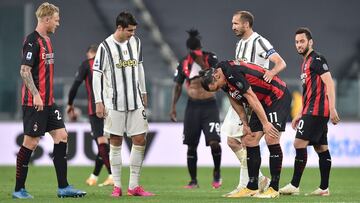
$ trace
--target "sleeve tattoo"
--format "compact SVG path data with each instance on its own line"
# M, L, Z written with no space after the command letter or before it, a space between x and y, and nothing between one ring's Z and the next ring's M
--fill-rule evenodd
M21 67L20 74L26 87L29 89L33 96L39 94L38 90L35 85L34 82L31 72L31 68L30 66L22 65Z

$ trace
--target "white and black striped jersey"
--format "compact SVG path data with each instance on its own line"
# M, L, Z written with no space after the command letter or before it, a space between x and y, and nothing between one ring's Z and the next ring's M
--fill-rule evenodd
M239 59L259 65L265 68L269 69L269 61L268 57L276 52L273 47L268 40L263 37L254 31L253 33L248 39L244 40L242 39L237 43L236 48L235 55L235 59Z
M113 35L111 35L100 44L95 57L93 68L93 92L94 90L95 103L103 102L106 108L121 111L129 111L137 109L143 106L143 103L141 95L146 93L144 70L142 62L143 63L141 43L139 37L133 36L128 40L122 43L116 41Z

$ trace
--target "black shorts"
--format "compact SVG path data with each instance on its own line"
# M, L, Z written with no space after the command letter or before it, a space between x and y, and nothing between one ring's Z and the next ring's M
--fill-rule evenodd
M328 145L327 136L328 128L327 124L329 120L329 117L316 116L308 115L302 115L301 119L299 121L297 128L296 134L296 138L309 141L309 145Z
M29 136L34 137L44 136L45 132L49 132L56 129L65 128L63 117L61 113L61 112L56 104L55 104L51 106L44 106L44 107L43 111L37 111L34 107L30 106L23 106L23 122L24 134Z
M94 115L89 115L89 119L91 127L91 134L94 139L96 139L104 135L103 131L104 127L104 119L97 117L96 114L92 114Z
M291 107L291 101L292 99L290 94L288 90L286 89L282 98L279 100L275 102L270 106L263 106L269 122L273 124L275 128L277 128L280 132L284 132L285 131L286 123L288 119L290 113ZM254 132L263 131L263 127L258 117L254 111L253 111L251 115L250 121L249 124L250 127L252 132Z
M197 146L199 142L201 131L205 134L206 146L209 146L209 142L214 140L219 142L221 141L220 134L220 126L219 111L216 102L214 98L203 100L193 100L189 98L187 104L184 121L184 133L183 131L184 136L183 143L188 145Z

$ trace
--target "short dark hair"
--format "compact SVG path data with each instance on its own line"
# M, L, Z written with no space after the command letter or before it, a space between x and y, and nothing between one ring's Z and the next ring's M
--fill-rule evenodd
M198 30L194 29L191 29L186 32L189 34L189 38L187 39L186 44L187 48L189 48L191 50L201 49L202 48L201 41L201 37Z
M209 86L211 84L214 82L214 78L213 75L215 70L214 68L210 68L206 70L201 70L199 73L199 75L201 79L201 84L203 88L207 91L210 91Z
M95 52L96 54L98 46L97 44L91 44L87 49L86 53L87 52Z
M252 13L248 11L238 11L233 15L240 15L240 17L241 21L245 22L249 22L249 25L252 29L254 21L254 17Z
M117 16L116 21L116 25L118 28L119 24L122 28L126 28L130 25L136 26L138 24L135 18L131 13L127 12L122 12Z
M308 40L313 39L312 36L310 29L306 27L301 27L296 30L295 35L299 34L303 34L303 32L306 36Z

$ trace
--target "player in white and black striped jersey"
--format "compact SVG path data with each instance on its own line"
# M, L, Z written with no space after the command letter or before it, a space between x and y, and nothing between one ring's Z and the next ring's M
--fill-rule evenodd
M96 106L96 113L98 117L105 118L104 123L104 133L110 135L110 153L109 153L112 175L113 173L114 188L111 196L118 197L122 195L121 184L121 168L122 164L121 147L124 133L132 139L132 147L130 157L130 175L128 191L128 195L133 196L152 196L153 194L144 190L139 184L140 171L143 161L146 141L145 136L148 129L148 124L146 116L145 108L147 104L147 100L143 62L140 39L135 36L135 32L137 24L136 20L133 15L127 12L121 12L116 19L116 28L115 32L103 41L98 48L93 67L93 88Z
M271 82L272 78L285 68L286 64L279 54L275 50L269 41L257 33L253 31L252 26L253 26L254 18L250 12L246 11L238 11L233 15L232 22L232 28L234 32L240 39L236 46L235 58L239 59L259 65L266 69L267 69L263 77L266 82ZM240 172L240 179L239 184L236 189L223 196L238 197L243 195L240 190L249 187L254 190L260 189L261 192L267 189L267 184L269 181L257 168L255 171L253 166L248 164L249 155L246 151L244 143L245 135L243 138L243 124L234 109L230 106L222 126L221 129L221 134L228 136L228 144L240 161L241 165ZM269 187L274 187L278 191L278 181L271 182ZM274 67L270 70L269 67L270 61L274 63ZM254 148L257 154L258 146L254 146L250 150ZM250 160L253 156L253 152L250 153ZM271 152L275 150L269 148Z

